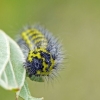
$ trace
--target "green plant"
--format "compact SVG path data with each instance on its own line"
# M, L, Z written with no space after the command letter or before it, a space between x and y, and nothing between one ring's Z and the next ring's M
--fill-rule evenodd
M24 58L23 54L16 42L9 37L6 33L1 30L0 31L0 86L7 90L14 91L15 91L16 95L16 99L18 99L19 96L23 98L25 100L41 100L44 98L36 98L32 97L29 90L28 85L25 79L26 75L26 71L24 67L21 66L23 66L23 62Z

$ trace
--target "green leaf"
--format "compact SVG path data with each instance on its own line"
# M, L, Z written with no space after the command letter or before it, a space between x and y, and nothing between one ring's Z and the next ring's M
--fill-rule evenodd
M7 60L9 61L3 62L3 64L1 65L5 65L5 67L3 66L0 67L0 71L2 68L3 67L4 67L2 73L0 77L0 85L4 88L8 90L14 90L16 91L20 90L24 83L26 74L25 68L23 67L24 57L22 52L19 47L16 43L17 42L15 42L2 31L0 31L1 32L0 34L2 34L2 36L5 36L5 40L3 39L1 39L3 37L0 37L0 40L1 40L0 44L0 46L2 42L2 45L7 45L5 48L5 51L3 51L3 48L2 51L5 52L9 52L6 54L10 54L8 56L10 55L9 59ZM2 55L1 57L0 55L0 62L2 61L1 59L5 60L2 58L6 55ZM9 46L8 49L7 46ZM6 39L6 42L3 41L5 41ZM4 54L6 53L2 53ZM8 44L9 42L9 45Z
M26 75L26 71L24 67L23 66L24 58L23 54L21 50L14 40L13 40L9 37L2 31L0 29L0 86L8 90L13 90L18 92L16 94L18 99L19 95L21 97L25 100L41 100L44 98L35 98L31 96L28 86L26 82L24 83ZM38 80L41 81L42 81L42 79ZM34 80L34 77L33 78Z
M21 97L25 100L43 100L43 98L35 98L31 96L28 86L27 82L25 81L24 85L20 91L18 91L16 95L17 95L17 99L19 95Z
M10 52L9 43L6 36L2 30L0 30L0 77L5 68L10 57Z

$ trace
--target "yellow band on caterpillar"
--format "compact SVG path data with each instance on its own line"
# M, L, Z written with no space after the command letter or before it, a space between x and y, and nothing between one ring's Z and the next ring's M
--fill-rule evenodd
M37 30L35 29L31 29L29 30L29 29L24 32L22 32L22 38L28 46L30 49L30 50L34 49L32 48L36 46L34 45L38 45L36 44L40 43L40 46L47 46L47 41L43 34Z

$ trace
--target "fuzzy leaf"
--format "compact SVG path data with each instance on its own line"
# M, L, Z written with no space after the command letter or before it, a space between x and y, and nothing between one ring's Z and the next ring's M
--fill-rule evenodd
M9 43L6 36L2 30L0 30L0 77L5 68L9 59L10 55Z
M25 76L26 76L26 71L25 71L25 68L23 67L24 57L22 52L19 47L10 37L8 37L3 31L0 31L3 36L5 36L6 39L6 42L3 42L3 39L1 39L2 37L0 37L1 42L0 43L2 43L2 45L7 45L5 48L5 51L3 51L3 49L0 50L1 51L2 50L3 52L5 52L5 53L2 54L2 56L0 56L0 63L2 60L1 59L3 59L4 56L4 57L6 52L9 52L7 54L9 58L8 61L6 61L6 65L4 61L4 64L1 65L5 65L5 67L3 66L0 67L0 71L2 69L2 67L4 67L2 73L1 73L1 77L0 77L0 84L4 88L8 90L14 90L14 91L17 91L21 89L22 86L23 86L25 80ZM7 48L7 46L10 46ZM8 43L10 44L8 45ZM9 57L10 54L10 57Z
M24 57L22 52L18 45L9 37L2 31L0 29L0 86L8 90L13 90L17 92L16 94L18 99L18 96L22 97L25 100L41 100L44 98L36 98L32 97L28 88L28 86L26 82L24 83L26 75L26 71L24 67L23 68Z
M25 100L43 100L43 98L35 98L31 96L28 86L27 82L25 81L24 85L21 90L17 92L17 98L19 96Z

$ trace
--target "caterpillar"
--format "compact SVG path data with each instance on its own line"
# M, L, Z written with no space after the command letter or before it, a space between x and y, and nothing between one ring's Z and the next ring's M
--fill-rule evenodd
M32 80L38 81L42 79L42 81L44 81L46 77L50 77L58 75L57 74L57 72L60 68L61 70L60 64L62 63L63 57L62 49L62 45L58 43L58 39L57 39L51 35L53 34L51 33L47 30L39 25L33 25L35 26L30 26L23 28L21 32L20 33L20 37L17 42L18 42L18 43L22 50L25 56L25 59L24 66L26 70L27 76Z

